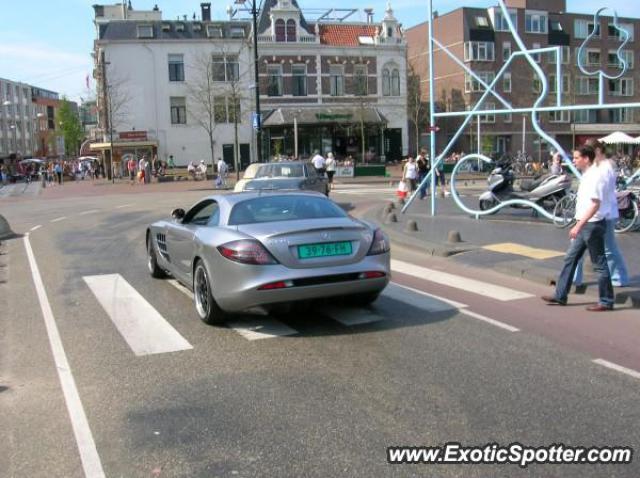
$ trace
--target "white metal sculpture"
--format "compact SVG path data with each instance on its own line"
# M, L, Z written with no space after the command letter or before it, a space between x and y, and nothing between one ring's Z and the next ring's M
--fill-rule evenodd
M433 36L433 1L428 0L428 38L429 74L430 125L435 126L436 118L453 117L461 117L465 119L445 148L436 157L436 131L432 127L430 146L431 170L411 196L403 208L402 213L410 206L420 188L431 182L431 214L435 216L436 206L435 183L435 171L473 118L482 115L501 115L517 113L529 114L535 131L557 151L562 155L564 164L579 178L580 174L575 168L568 153L563 149L557 141L543 130L539 122L539 114L544 112L575 111L612 108L639 108L640 103L605 103L604 98L605 79L613 80L621 78L627 70L628 65L622 51L630 38L629 32L619 24L617 14L613 10L613 26L619 31L622 42L616 51L622 71L616 75L610 75L601 70L589 71L584 64L583 59L586 46L598 32L598 28L594 28L578 49L578 67L585 76L598 76L599 82L598 103L586 105L562 105L562 46L557 46L532 49L527 49L513 24L504 0L498 0L500 9L519 50L512 53L490 83L486 82L460 60ZM450 57L485 89L480 98L470 110L439 113L435 112L436 98L434 93L435 73L433 58L433 48L434 44ZM541 92L532 107L515 108L495 91L495 86L516 57L524 57L540 80ZM513 205L520 205L533 208L541 215L553 220L554 216L539 205L527 200L515 199L504 201L492 208L483 211L468 208L460 199L456 189L456 176L462 165L468 161L476 161L493 162L490 158L481 154L468 154L459 160L453 170L450 180L451 195L456 204L464 211L475 216L492 214L505 207ZM532 55L551 53L556 55L556 84L557 100L555 106L542 106L548 94L548 83L543 71ZM488 95L492 95L506 108L486 110L480 108ZM600 8L594 16L594 25L599 25L600 14L608 8Z

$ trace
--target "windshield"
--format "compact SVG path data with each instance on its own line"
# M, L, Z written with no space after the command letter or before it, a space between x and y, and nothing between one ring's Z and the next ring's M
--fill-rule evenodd
M243 179L253 179L255 176L257 172L262 165L258 164L252 164L247 167L247 168L243 176Z
M261 166L254 178L297 178L304 177L303 164L270 164Z
M228 225L235 225L309 219L334 218L347 217L346 213L330 200L322 197L291 195L281 196L265 196L240 202L232 208Z

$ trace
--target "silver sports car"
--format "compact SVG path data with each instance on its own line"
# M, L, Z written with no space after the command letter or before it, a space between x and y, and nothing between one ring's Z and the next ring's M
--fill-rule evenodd
M366 304L375 300L390 280L390 247L388 239L379 228L349 216L336 204L321 194L312 192L264 193L216 195L204 198L187 211L174 209L171 219L158 221L148 227L146 235L148 267L152 277L164 277L167 272L194 292L195 308L200 318L208 324L219 323L229 313L260 307L266 310L297 302L336 296L347 296L352 303Z

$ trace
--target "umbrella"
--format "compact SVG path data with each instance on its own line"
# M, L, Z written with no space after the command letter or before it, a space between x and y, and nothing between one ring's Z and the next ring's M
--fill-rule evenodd
M29 159L24 159L20 161L20 164L33 163L41 164L46 162L45 161L40 159L34 158L27 158Z
M615 132L606 136L598 139L602 142L606 144L638 144L638 140L622 132Z
M98 158L94 156L81 156L77 159L80 161L98 161Z

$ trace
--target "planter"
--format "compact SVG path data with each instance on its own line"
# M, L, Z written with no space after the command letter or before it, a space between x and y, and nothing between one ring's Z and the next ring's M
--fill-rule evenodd
M386 165L355 165L355 177L375 176L379 176L384 177L386 172Z

